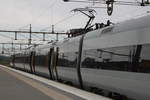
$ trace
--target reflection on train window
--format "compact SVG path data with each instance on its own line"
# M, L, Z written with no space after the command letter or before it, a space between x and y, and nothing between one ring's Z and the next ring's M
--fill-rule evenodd
M82 60L81 62L82 68L95 68L99 69L114 70L126 71L143 72L150 72L150 55L149 53L150 49L150 45L138 45L136 46L132 46L118 47L114 48L100 49L96 49L84 50L82 54Z
M29 59L28 55L20 55L22 56L16 55L15 58L15 62L18 63L29 63L30 60Z
M140 63L141 61L139 68L140 73L141 72L145 72L150 73L150 45L146 44L148 45L144 45L141 52L141 58L140 61L141 59Z
M48 63L45 63L49 60L48 59L47 55L36 55L35 58L35 65L46 67L48 66Z
M75 52L68 52L66 53L60 53L58 59L58 67L76 67L77 59L77 54L79 53Z

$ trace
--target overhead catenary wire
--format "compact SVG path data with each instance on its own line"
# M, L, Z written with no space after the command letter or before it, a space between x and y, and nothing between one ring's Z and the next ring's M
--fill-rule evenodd
M53 0L55 1L51 3L51 4L45 11L49 10L51 8L56 4L57 0ZM38 19L40 19L38 18L42 16L44 11L42 11L37 18L31 21L30 23L34 23L36 20L36 23ZM27 24L27 25L22 26L16 29L19 30L20 30L29 26L31 24Z
M52 3L46 10L46 11L50 8L54 6L56 4L57 0L53 0L55 1L53 2ZM21 30L28 27L30 24L27 24L27 25L17 28L17 30ZM42 14L43 16L43 10L42 12L36 19L32 20L31 24L32 22L33 24L36 20L37 23L37 21L39 18L39 16L40 18ZM28 36L28 35L21 34L17 35L20 36L26 39L30 38ZM42 37L43 36L38 36L35 34L31 34L34 36L38 38L39 39L43 40L41 39ZM15 39L5 35L1 35L1 36L12 39L12 40L16 40Z
M37 18L31 21L30 23L32 23L33 25L33 23L38 21L38 19L42 16L44 11L42 11ZM55 1L51 3L51 4L45 11L49 10L51 8L56 4L57 0L53 0ZM30 24L28 24L19 28L17 29L21 30L20 29L28 27ZM42 38L36 35L33 35L39 39ZM28 37L22 34L20 35L26 38Z
M3 34L0 34L0 36L11 39L12 40L13 40L15 39L11 37Z
M54 24L53 25L55 26L68 20L75 16L77 14L72 14L71 16L67 16L63 18ZM53 26L49 26L40 30L41 31L45 31L47 29L53 28L51 27Z
M35 34L32 35L39 39L41 39L41 37Z
M30 24L29 24L22 26L16 29L17 30L21 30L27 27L29 27ZM23 34L18 34L21 36L25 38L27 38L27 36Z
M119 23L126 20L133 19L139 17L147 15L146 14L150 13L150 11L149 13L150 10L149 11L144 11L145 12L141 11L145 8L141 9L141 7L138 8L133 9L135 10L130 10L129 14L124 15L124 14L123 12L120 16L119 15L117 19L115 19L113 20L117 23L118 21ZM131 14L132 12L132 16ZM139 13L140 12L142 13Z
M46 27L42 29L39 30L41 31L46 31L48 29L52 28L52 24L51 26Z
M16 29L20 30L23 29L27 27L29 27L30 24L26 24L28 25L25 25Z
M55 0L49 5L51 6L47 6L49 7L44 11L41 12L37 18L31 21L32 24L38 21L39 19L43 14L45 12L52 8L57 2L57 0Z
M59 25L59 24L63 23L68 20L74 17L74 16L80 14L78 13L74 13L68 16L66 16L53 24L55 26ZM50 26L49 26L40 30L40 31L44 31L48 29L52 29L52 25ZM93 5L92 4L92 6L93 6Z
M72 15L64 18L55 23L54 25L57 25L65 21L70 19L76 15L78 14L72 14Z
M138 6L144 6L150 4L149 0L145 1L146 0L139 0L141 1L136 0L132 1L127 1L123 0L125 1L121 0L63 0L66 2L74 2L87 3L91 3L96 4L94 3L107 4L108 2L112 2L116 5L125 5Z
M27 35L24 35L24 34L20 34L20 36L23 36L25 39L27 38L28 41L28 38L29 38ZM32 34L32 36L35 36L37 39L41 39L41 37L36 35L36 34ZM23 27L22 28L28 27L30 24L27 25ZM28 28L27 30L29 30ZM20 28L21 29L21 28Z
M70 19L76 15L80 14L78 13L73 13L72 15L68 16L65 17L60 20L54 24L55 26L66 21ZM90 5L89 3L88 7ZM93 5L92 4L92 6L93 6ZM71 10L71 12L72 12L72 11Z

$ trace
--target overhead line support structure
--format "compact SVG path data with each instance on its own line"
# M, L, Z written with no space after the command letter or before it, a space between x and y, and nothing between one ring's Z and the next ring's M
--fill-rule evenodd
M29 40L29 44L31 44L31 38L32 28L30 23L30 27L29 34L30 32Z
M43 33L43 41L45 41L45 33Z
M57 41L58 39L58 35L69 35L69 33L64 33L66 32L62 33L64 32L54 32L54 24L52 27L52 32L46 32L42 31L44 32L40 31L32 31L32 28L30 23L30 30L28 31L21 31L17 30L19 31L9 30L0 30L0 32L6 32L11 33L15 33L15 40L19 39L17 37L18 32L19 33L28 33L29 35L29 44L31 44L32 33L33 34L43 34L43 41L45 41L45 35L48 34L56 34Z
M124 5L139 6L146 6L150 4L150 1L148 0L144 0L132 2L131 0L131 2L129 1L113 0L62 0L65 2L74 2L89 3L95 3L106 4L107 12L109 16L111 16L113 11L113 7L114 3L116 5Z
M15 32L15 40L17 40L17 32Z
M42 33L47 34L55 34L64 35L68 35L68 33L62 33L56 32L58 33L48 32L44 32L40 31L42 32L39 32L35 31L37 32L33 31L30 33L38 34L44 34ZM17 33L29 33L31 32L29 31L14 31L4 30L0 30L0 32L4 32Z
M28 45L28 43L0 43L1 44L10 44L13 45L11 44L16 45ZM35 44L31 43L30 45L43 45L41 44Z

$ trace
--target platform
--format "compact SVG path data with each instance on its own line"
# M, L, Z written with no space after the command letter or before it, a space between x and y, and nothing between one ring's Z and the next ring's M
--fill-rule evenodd
M3 100L111 100L102 96L98 95L88 92L72 87L62 84L46 79L32 74L27 73L17 70L1 65L0 66L0 98Z

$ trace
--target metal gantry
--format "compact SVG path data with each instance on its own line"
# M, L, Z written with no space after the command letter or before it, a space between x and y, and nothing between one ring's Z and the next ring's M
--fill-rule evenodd
M137 0L129 2L130 1L126 1L112 0L62 0L65 2L74 2L87 3L91 3L96 4L97 3L101 4L105 4L107 9L107 13L109 16L112 15L113 11L113 7L114 3L116 5L124 5L139 6L146 6L150 4L149 0L143 0L137 1ZM104 7L100 7L98 8L102 8Z
M13 41L18 40L20 40L18 38L18 34L25 33L29 34L28 43L21 43L23 42L17 43L13 42L9 43L5 42L7 43L0 43L2 46L2 52L0 53L4 54L6 50L5 47L5 45L11 45L9 46L11 51L13 52L16 46L16 45L20 45L20 50L22 50L22 45L28 45L26 46L34 45L32 46L38 45L42 45L39 43L32 43L33 39L32 38L32 34L43 34L43 39L41 40L46 41L45 36L46 38L46 34L49 34L56 35L56 41L58 41L58 35L69 35L69 33L54 32L54 25L52 31L52 32L38 31L32 31L32 28L30 23L30 27L29 31L25 31L15 30L0 30L1 33L14 33L15 35L14 39L12 38Z
M32 37L32 34L43 34L43 40L45 40L45 35L48 34L62 35L68 35L68 33L64 33L56 32L43 32L31 31L31 28L30 31L23 31L9 30L0 30L0 32L14 33L15 33L15 40L19 39L17 37L18 32L19 33L26 33L30 34L29 38L31 41Z

